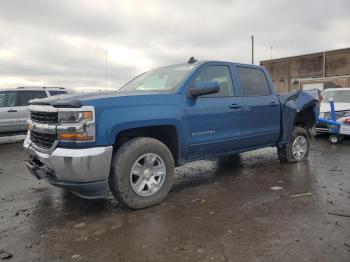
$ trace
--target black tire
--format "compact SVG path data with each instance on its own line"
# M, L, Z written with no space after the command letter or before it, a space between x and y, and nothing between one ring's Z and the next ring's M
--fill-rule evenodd
M299 162L306 161L308 157L310 148L310 139L309 135L305 129L300 127L294 127L292 133L290 142L286 145L277 148L278 156L279 160L282 162L288 163L295 162ZM306 139L307 147L305 154L299 159L293 156L292 149L292 147L294 142L299 136L303 136Z
M337 144L341 142L341 137L337 135L332 134L332 135L329 136L329 142L332 144Z
M165 144L153 138L142 137L130 140L123 144L114 154L112 159L111 168L109 179L109 186L112 194L121 205L124 205L132 209L139 209L149 207L160 203L166 196L170 190L173 183L174 168L174 159L171 152ZM161 187L154 195L148 196L142 196L136 193L133 189L130 180L130 172L135 161L145 154L149 154L150 153L157 154L164 162L166 169L166 175L163 183Z

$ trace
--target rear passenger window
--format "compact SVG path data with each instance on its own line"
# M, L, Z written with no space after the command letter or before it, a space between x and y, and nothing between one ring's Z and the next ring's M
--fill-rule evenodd
M202 70L196 78L195 81L216 81L220 84L220 89L218 93L211 94L200 96L203 97L222 97L233 96L234 92L231 75L229 68L226 66L211 66Z
M46 92L44 91L21 91L19 92L18 93L18 99L17 97L18 106L27 106L29 101L33 99L39 98L43 98L47 97Z
M50 95L52 96L56 95L67 94L67 92L65 91L49 91Z
M242 93L243 96L266 96L270 94L270 91L268 83L264 73L262 70L253 68L237 67L237 69L239 80L241 85Z

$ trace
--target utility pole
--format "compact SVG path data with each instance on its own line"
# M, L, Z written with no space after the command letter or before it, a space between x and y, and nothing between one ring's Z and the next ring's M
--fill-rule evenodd
M273 51L273 47L271 44L270 49L270 59L274 58L273 57L273 54L272 56L273 53L272 54Z
M251 63L254 64L254 35L252 35L251 38L251 51L252 55L251 53L251 59L252 59Z
M108 73L107 75L108 70L107 59L108 56L107 49L105 51L105 84L106 94L108 91L107 85L108 79Z

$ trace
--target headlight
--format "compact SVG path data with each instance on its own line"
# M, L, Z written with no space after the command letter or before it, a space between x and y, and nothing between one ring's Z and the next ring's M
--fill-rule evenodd
M58 111L58 122L57 131L58 139L63 142L91 142L95 141L95 126L94 111L92 106L88 108L92 110L72 111Z
M93 119L93 112L91 111L74 111L70 112L68 111L64 111L62 112L58 112L58 120L59 124L70 123L78 123L84 121L92 121Z

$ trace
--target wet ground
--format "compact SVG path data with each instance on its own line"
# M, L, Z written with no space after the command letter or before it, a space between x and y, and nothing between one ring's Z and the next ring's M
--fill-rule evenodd
M342 145L330 145L325 138L315 140L308 162L294 164L280 164L274 149L265 149L243 154L239 159L195 162L178 169L175 186L163 203L151 208L135 211L120 208L110 201L89 201L81 199L69 193L39 181L29 175L23 164L25 157L21 144L8 144L0 145L0 249L13 254L9 261L350 261L350 216L350 172L350 139Z

